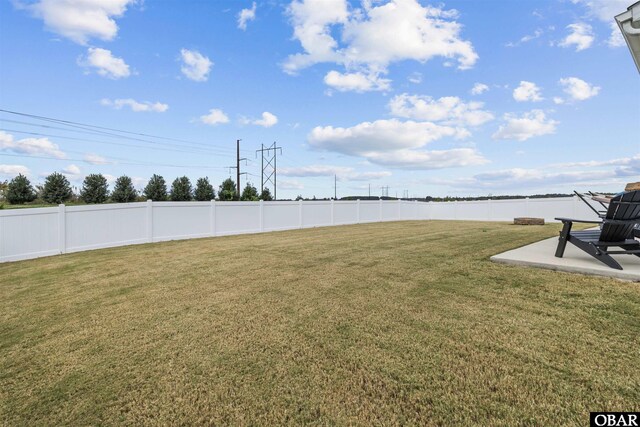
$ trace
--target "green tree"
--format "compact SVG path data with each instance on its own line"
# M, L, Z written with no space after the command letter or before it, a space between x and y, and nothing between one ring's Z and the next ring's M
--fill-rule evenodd
M29 180L23 175L19 174L8 183L5 192L6 199L9 203L16 204L21 204L30 202L36 199L36 193Z
M138 195L133 185L131 178L125 175L118 178L115 183L113 193L112 191L111 197L112 201L119 203L123 203L134 202Z
M209 181L208 177L206 177L197 179L196 188L194 193L195 197L195 200L200 201L209 201L215 199L215 192L213 187Z
M64 175L55 172L46 177L42 192L42 198L46 203L55 204L60 204L71 199L73 195L69 181Z
M242 192L241 199L243 201L258 201L259 199L259 195L257 190L254 186L249 183L248 182Z
M264 201L272 201L273 199L269 189L265 187L262 191L259 198Z
M97 204L106 202L108 198L108 186L106 178L101 174L90 174L84 178L82 189L80 193L80 197L85 203L92 204Z
M188 177L184 176L175 179L172 184L171 191L171 201L191 201L193 198L193 192L191 183Z
M228 178L220 185L218 193L219 200L224 201L238 200L238 196L236 188L236 183L230 178Z
M148 199L155 201L165 201L167 198L167 190L166 183L163 177L158 175L154 174L150 179L147 185L144 190L144 196Z

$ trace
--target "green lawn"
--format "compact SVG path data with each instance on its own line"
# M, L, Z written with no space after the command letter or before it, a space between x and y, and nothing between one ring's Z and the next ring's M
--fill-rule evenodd
M416 424L431 425L587 425L590 410L640 410L640 284L490 263L489 256L557 234L559 226L521 227L505 224L472 222L416 221L312 229L123 247L0 265L0 425L192 425L196 424L257 425L305 424L326 425Z

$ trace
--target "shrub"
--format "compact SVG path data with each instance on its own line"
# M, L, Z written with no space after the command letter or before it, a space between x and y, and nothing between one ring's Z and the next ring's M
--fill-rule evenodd
M261 193L260 196L260 200L267 201L272 201L273 199L269 189L268 188L264 188Z
M190 201L193 199L193 195L192 186L188 177L184 176L175 179L172 184L171 191L171 201Z
M137 192L133 186L131 178L125 175L118 178L115 183L111 198L114 202L123 203L134 202L138 196Z
M42 192L42 198L46 203L55 204L60 204L72 198L73 195L69 181L64 175L55 172L46 177Z
M200 201L209 201L215 199L215 192L207 177L197 179L195 194L195 200Z
M5 191L7 201L12 204L21 204L30 202L36 199L36 193L29 180L24 175L20 174L12 179L8 184Z
M108 198L108 186L106 178L101 174L91 174L86 176L84 180L82 189L80 193L80 197L85 203L92 204L97 204L106 202Z
M154 174L150 179L147 185L144 190L144 196L148 199L155 201L165 201L167 198L167 192L166 183L163 177L158 175Z
M259 196L256 188L249 183L248 182L243 190L241 197L241 200L246 201L255 201L259 200Z
M224 201L238 200L238 196L236 188L236 183L230 178L228 178L220 185L218 194L219 200Z

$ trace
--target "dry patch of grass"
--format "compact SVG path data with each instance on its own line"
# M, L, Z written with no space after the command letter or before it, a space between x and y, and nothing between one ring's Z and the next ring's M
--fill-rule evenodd
M557 234L558 226L522 227L493 223L432 221L371 224L163 243L102 250L0 265L0 425L116 424L149 425L234 424L315 424L540 425L587 424L589 410L637 410L640 399L640 284L489 263L491 255Z

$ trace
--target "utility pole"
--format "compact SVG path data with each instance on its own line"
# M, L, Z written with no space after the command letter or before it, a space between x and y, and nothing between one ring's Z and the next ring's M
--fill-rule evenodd
M371 196L371 184L369 183L368 197L370 198Z
M280 154L282 155L282 147L278 147L275 141L270 147L266 147L261 143L261 149L256 150L256 158L259 151L261 154L261 191L265 189L265 184L272 183L273 187L274 200L277 200L277 150L280 150Z
M242 175L246 175L248 173L244 172L241 172L240 167L240 163L243 159L244 160L246 165L247 158L240 158L240 139L238 139L237 142L237 157L236 166L230 166L229 169L236 169L236 173L237 181L236 183L237 195L239 199L241 194L240 176Z
M337 200L337 175L334 174L334 200Z

